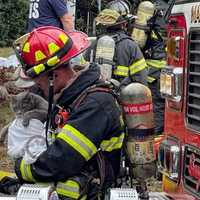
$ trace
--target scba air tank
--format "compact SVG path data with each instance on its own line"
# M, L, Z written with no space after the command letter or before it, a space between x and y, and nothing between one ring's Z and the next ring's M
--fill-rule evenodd
M110 80L112 75L113 61L113 59L115 51L115 42L113 38L110 36L106 35L101 37L98 39L96 50L96 62L99 64L100 68L101 74L105 80Z
M122 89L120 96L125 120L127 128L128 133L126 143L126 152L128 157L130 168L131 173L134 178L147 178L155 174L155 157L153 145L154 123L154 118L152 100L151 92L149 88L139 83L131 83Z
M133 27L132 37L139 45L142 49L145 45L147 40L147 34L145 32L145 28L147 28L147 22L153 15L155 11L155 7L153 3L149 1L144 1L140 3L137 10L137 16L138 18L136 19L134 29Z

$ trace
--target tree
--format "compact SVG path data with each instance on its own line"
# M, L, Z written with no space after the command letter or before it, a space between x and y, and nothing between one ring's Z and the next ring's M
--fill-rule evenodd
M26 28L28 13L28 1L26 0L0 0L0 47L9 46L11 46L13 41L17 38L22 35L26 32Z

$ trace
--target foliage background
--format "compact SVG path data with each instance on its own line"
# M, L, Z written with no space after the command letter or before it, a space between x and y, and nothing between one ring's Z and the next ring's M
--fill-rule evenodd
M3 47L7 47L11 46L13 41L17 38L22 35L26 32L27 23L28 19L28 14L29 0L0 0L0 48ZM76 29L79 30L86 32L91 36L92 33L93 19L97 16L98 12L97 0L76 0L77 3L76 8ZM134 13L134 9L133 8L136 8L139 2L143 1L144 0L126 0L130 5L132 8L132 12ZM102 9L112 0L101 0L102 4ZM156 3L165 2L165 4L169 1L167 0L151 0ZM89 25L87 28L87 18L88 14L90 16L90 20L88 24Z
M26 32L27 23L28 19L28 12L29 0L0 0L0 47L2 47L11 46L13 41L17 38L22 35ZM86 19L88 14L88 10L90 10L91 20L97 15L98 11L97 6L96 8L95 0L77 0L77 13L76 28L79 30L85 31L86 33ZM106 2L103 0L102 2L103 6ZM92 25L90 22L90 26Z
M17 38L25 33L27 21L28 13L28 0L0 0L0 47L9 46L12 44L13 40Z

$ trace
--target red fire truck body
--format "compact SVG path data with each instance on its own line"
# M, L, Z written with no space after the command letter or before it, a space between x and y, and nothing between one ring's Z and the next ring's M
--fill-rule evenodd
M165 115L165 140L161 143L159 151L159 168L163 176L163 190L170 193L183 194L183 200L186 193L192 196L188 199L200 199L200 0L177 0L173 8L168 21L167 32L167 65L161 74L161 85L160 90L162 95L166 98Z

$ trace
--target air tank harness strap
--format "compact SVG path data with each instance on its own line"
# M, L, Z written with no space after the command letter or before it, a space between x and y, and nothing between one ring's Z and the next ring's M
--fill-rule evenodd
M49 125L51 117L52 106L53 102L53 98L54 82L53 71L51 71L48 73L49 87L48 102L48 110L46 123L45 128L45 135L46 143L47 149L49 145L48 142L48 133Z
M148 26L142 25L135 23L131 26L134 28L135 28L146 31L150 31L150 27Z
M96 62L101 65L104 64L108 64L113 66L113 69L116 64L117 63L113 62L113 60L111 60L101 57L97 58L96 57Z
M128 129L128 135L130 135L135 139L140 139L138 140L142 139L147 138L145 137L152 136L154 133L154 128L146 129L138 129L132 128L134 129Z
M105 92L110 93L114 96L115 96L114 92L110 89L108 84L102 83L98 84L97 84L89 87L82 92L77 98L70 106L70 110L73 110L74 108L78 108L79 106L82 102L87 96L88 94L96 92Z

